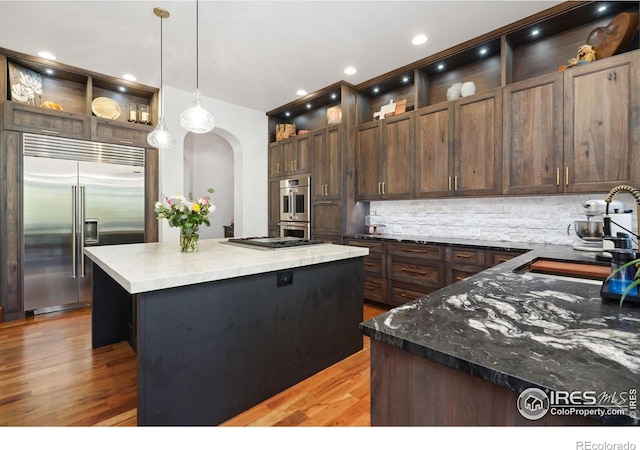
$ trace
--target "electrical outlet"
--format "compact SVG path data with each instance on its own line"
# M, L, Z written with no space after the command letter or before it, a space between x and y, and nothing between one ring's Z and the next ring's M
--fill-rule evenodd
M277 275L277 286L279 287L292 284L293 280L293 271L286 271L282 272L278 272Z

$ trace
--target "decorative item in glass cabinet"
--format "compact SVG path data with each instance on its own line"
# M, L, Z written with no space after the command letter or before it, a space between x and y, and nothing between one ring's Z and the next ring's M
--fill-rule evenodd
M133 103L130 103L129 106L128 122L130 122L134 123L138 122L138 108L137 104Z

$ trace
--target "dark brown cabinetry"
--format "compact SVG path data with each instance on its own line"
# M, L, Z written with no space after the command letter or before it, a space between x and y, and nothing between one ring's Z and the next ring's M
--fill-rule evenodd
M618 185L625 184L635 185L639 181L640 161L640 117L638 91L640 84L639 56L638 51L616 56L591 64L565 71L564 124L565 192L582 192L607 191Z
M268 154L268 161L269 167L268 174L270 178L275 177L279 177L283 175L282 152L282 142L274 142L269 145ZM288 145L293 145L289 140Z
M508 260L525 252L524 250L501 250L479 247L466 247L442 244L425 244L405 242L388 242L383 239L345 239L345 245L350 245L369 248L370 254L364 259L364 299L371 301L397 306L416 299Z
M413 194L413 171L411 162L413 161L414 121L414 113L405 113L400 115L367 124L360 125L357 130L356 161L356 200L394 199L411 198Z
M341 129L340 125L335 125L312 132L311 137L311 145L313 157L312 186L312 200L337 200L341 199L342 190L341 183L343 168L342 160Z
M475 95L441 105L425 108L416 112L417 120L415 163L415 191L417 197L478 196L499 194L502 189L502 95L499 89L483 94Z
M310 166L310 139L309 135L300 135L302 136L293 137L277 143L280 147L280 166L275 168L278 175L292 175L309 172Z
M92 115L91 104L96 97L107 97L116 102L122 111L126 111L129 103L144 104L150 107L152 123L157 120L157 97L158 89L124 81L12 51L0 49L0 110L2 114L0 125L0 231L0 304L4 312L4 320L12 320L24 317L22 286L24 282L23 275L22 175L22 133L38 134L89 141L114 143L145 148L145 241L150 242L158 241L158 224L153 207L159 196L158 151L148 146L145 138L153 128L147 125L127 123L126 113L116 119L108 120ZM56 110L11 101L8 89L8 66L10 62L23 66L42 74L43 86L43 101L53 101L61 105L65 110ZM47 73L47 68L54 68L54 76Z
M549 194L562 192L564 172L562 147L563 143L563 78L562 73L557 72L509 85L504 88L504 127L503 194Z
M278 236L279 232L280 206L280 179L270 179L268 186L269 203L268 208L269 213L268 220L268 230L269 236Z

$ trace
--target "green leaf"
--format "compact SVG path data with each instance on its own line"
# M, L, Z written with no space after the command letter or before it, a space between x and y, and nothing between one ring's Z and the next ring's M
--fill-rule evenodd
M634 287L640 286L640 279L635 279L625 290L622 295L620 301L620 305L621 307L625 299L630 292Z

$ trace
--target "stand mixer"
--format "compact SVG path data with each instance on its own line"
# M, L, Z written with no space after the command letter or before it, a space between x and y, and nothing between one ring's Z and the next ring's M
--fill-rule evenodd
M574 221L575 232L578 238L573 244L573 248L577 250L595 252L602 252L603 248L604 224L604 217L607 216L611 219L611 226L610 235L615 236L617 232L627 232L623 229L630 229L632 213L628 212L624 212L624 205L619 201L612 201L608 203L604 200L588 200L581 204L583 214L587 217L587 221ZM607 215L607 207L615 213ZM566 231L570 235L570 224Z

